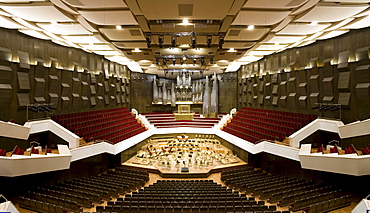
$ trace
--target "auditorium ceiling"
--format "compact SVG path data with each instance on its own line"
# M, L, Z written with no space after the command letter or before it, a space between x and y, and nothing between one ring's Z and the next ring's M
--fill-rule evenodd
M34 0L30 1L22 0L0 0L0 27L12 29L16 29L20 32L40 39L49 40L60 45L77 48L103 56L109 60L126 65L133 71L156 74L162 77L181 70L197 73L206 74L236 71L240 66L260 59L265 56L290 48L304 46L320 40L332 38L346 33L350 30L364 28L370 25L370 15L369 1L363 0Z

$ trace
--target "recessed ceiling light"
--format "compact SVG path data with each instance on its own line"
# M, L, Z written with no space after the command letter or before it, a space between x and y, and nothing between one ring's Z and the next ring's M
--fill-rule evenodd
M142 51L138 48L134 48L136 49L132 50L132 52L140 52Z
M178 47L183 48L189 48L191 46L188 44L182 44Z
M317 25L318 23L318 21L314 21L309 24L310 25Z
M234 48L230 48L227 52L237 52Z
M122 28L122 26L120 25L116 25L116 29L121 30Z
M194 25L190 23L189 24L189 20L185 19L182 21L183 22L178 25Z
M249 30L250 30L254 29L254 25L250 25L246 28Z

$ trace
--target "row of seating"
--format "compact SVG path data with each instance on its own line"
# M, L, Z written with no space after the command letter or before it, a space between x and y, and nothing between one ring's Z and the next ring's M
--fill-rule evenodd
M136 212L141 213L145 212L146 213L188 213L247 213L289 213L289 211L277 211L275 206L262 206L264 207L256 206L249 207L237 206L221 206L223 205L217 206L200 206L202 207L194 206L147 206L143 205L129 206L112 206L109 205L105 206L97 206L96 209L97 212L116 213Z
M291 211L306 210L312 205L322 202L324 202L344 196L348 199L345 203L349 205L351 196L332 186L326 186L322 184L317 184L312 181L308 182L303 180L299 180L292 178L288 178L276 175L271 175L261 171L262 170L256 170L251 167L246 166L246 167L237 168L222 172L221 175L221 179L227 186L254 196L264 200L267 200L271 203L276 203L281 207L289 206ZM343 207L343 203L340 205L334 205L329 208L333 209ZM332 203L339 203L339 201L333 202Z
M158 113L152 112L154 113L145 113L141 114L144 115L151 124L158 128L164 128L185 127L206 128L211 128L216 124L218 123L220 119L218 118L201 118L199 113L195 113L194 116L193 120L176 120L173 113L162 112Z
M114 202L108 202L108 206L97 206L96 210L101 212L105 211L110 212L180 212L231 212L253 211L272 212L276 211L277 207L275 206L267 206L264 201L257 201L252 197L248 197L244 194L239 193L225 187L210 180L204 181L185 181L187 180L178 181L174 180L170 181L162 180L134 192L130 195L126 195L124 199L118 199Z
M321 213L328 212L332 210L350 205L351 205L352 200L352 196L350 195L346 195L339 197L325 201L313 204L309 206L308 210L305 211L308 213Z
M133 136L140 133L145 131L145 127L142 126L132 115L126 108L118 108L114 109L110 109L76 113L57 115L52 116L51 118L79 136L85 139L85 141L102 140L114 144L120 142Z
M99 175L79 178L71 180L67 180L50 185L46 185L34 187L33 191L18 197L17 201L21 207L41 212L55 212L59 213L66 212L81 212L83 207L90 208L95 204L100 204L104 202L104 200L110 201L114 197L136 190L145 184L149 179L149 174L144 171L128 168L118 167L113 171L109 171Z
M316 118L316 116L308 114L297 113L253 108L243 107L237 113L232 119L222 130L229 133L253 143L257 143L262 140L266 140L275 141L273 140L283 141L286 137L286 136L290 135L304 126Z

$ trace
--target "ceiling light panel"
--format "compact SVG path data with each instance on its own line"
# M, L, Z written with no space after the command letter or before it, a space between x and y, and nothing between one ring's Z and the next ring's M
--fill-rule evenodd
M139 28L135 28L127 29L128 28L117 30L119 29L113 28L115 29L109 29L99 28L100 32L104 34L108 39L116 41L128 41L145 40L145 38Z
M338 23L332 25L328 28L325 29L325 31L331 31L342 27L343 26L344 26L354 20L354 18L348 18L340 22L336 22Z
M21 25L15 21L10 18L6 17L4 17L0 16L0 27L11 29L19 29L26 28L25 26Z
M99 43L107 43L103 39L96 36L63 36L61 37L71 42L76 43L86 44Z
M226 49L231 48L240 49L244 49L251 48L252 46L256 44L256 42L252 42L238 41L225 41L224 45L223 43L223 48Z
M264 45L260 45L254 50L271 50L276 51L286 47L288 45L284 45L270 44L262 44Z
M92 51L95 53L101 55L110 55L115 56L116 55L120 55L122 54L118 51Z
M28 6L0 6L2 9L14 15L26 20L36 22L50 22L54 21L59 22L69 22L74 20L61 12L56 8L53 6L34 6L30 5Z
M46 2L46 0L33 0L29 1L25 0L0 0L0 3L24 3L39 2Z
M255 51L252 51L248 52L248 55L260 56L269 55L275 52L276 51L267 51L267 50L265 51L261 50L263 51L258 51L259 50Z
M43 29L53 33L55 34L64 35L83 35L92 34L91 32L87 30L79 24L56 24L37 23L36 24Z
M152 0L137 0L138 5L140 9L145 16L149 20L171 20L175 18L173 17L178 17L179 20L183 20L185 18L192 18L189 20L191 23L191 19L206 20L208 19L213 20L220 20L224 19L234 4L234 0L220 0L216 1L212 0L193 1L176 1L179 2L183 2L185 3L178 4L171 0L156 0L154 4Z
M275 36L273 37L265 43L272 43L287 44L294 43L299 41L307 37L304 36Z
M83 48L94 51L110 50L112 50L112 47L110 45L100 44L95 44L93 45L79 45Z
M238 13L232 25L255 25L262 26L273 25L280 22L281 21L289 15L290 11L267 11L247 10L243 10Z
M323 0L323 2L333 2L348 3L369 3L370 1L368 0Z
M140 49L147 48L147 46L146 42L113 42L114 45L119 48L125 49L129 49L140 48Z
M135 19L130 10L110 10L104 11L100 10L98 11L79 11L79 12L84 18L93 23L99 25L136 25L138 24Z
M253 30L249 30L246 28L231 27L227 32L225 38L225 40L232 40L249 41L253 41L261 39L264 35L268 33L270 29L268 28L254 28Z
M366 16L366 17L359 18L355 20L349 24L343 27L343 29L359 29L364 28L370 26L370 16Z
M328 32L322 35L321 37L317 38L317 40L322 40L331 38L339 36L348 32L350 31L348 30L342 30L340 31L334 31Z
M283 35L281 34L288 35L304 35L313 34L323 30L331 25L329 24L318 24L314 25L306 24L288 24L284 29L277 33L275 34L279 35Z
M350 17L368 8L369 6L365 4L355 5L343 5L327 3L319 3L309 11L305 14L297 19L296 21L299 22L311 22L315 21L322 22L336 22Z
M40 32L33 30L19 30L19 32L20 32L33 37L46 40L51 40L51 38L47 36L41 32Z
M107 1L97 0L77 0L79 1L73 0L62 0L67 4L77 8L92 9L111 8L124 8L128 6L121 0L111 0Z
M261 8L265 9L265 8L284 9L289 9L298 7L307 2L309 0L273 0L275 1L267 0L248 0L246 4L242 7L245 8Z

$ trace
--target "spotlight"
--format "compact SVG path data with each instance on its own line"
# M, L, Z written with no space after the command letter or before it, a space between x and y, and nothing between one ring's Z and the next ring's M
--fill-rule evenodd
M200 61L201 65L203 66L205 62L204 58L201 58Z
M172 47L176 47L176 42L177 44L176 40L176 36L172 36L171 39L171 45Z
M196 48L197 40L196 36L194 34L191 39L192 48Z
M220 48L221 50L224 43L224 36L220 36L219 39L219 50Z
M195 57L193 60L194 67L195 66L197 59Z
M147 48L149 48L151 47L151 36L150 35L146 35L146 36L145 40L146 38Z
M173 65L174 67L176 63L176 59L174 57L172 60Z
M208 36L207 37L207 47L210 48L212 43L212 36L210 35Z
M163 44L164 40L163 35L159 35L158 37L158 41L160 48L163 48Z

